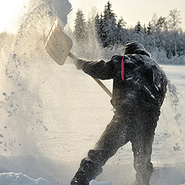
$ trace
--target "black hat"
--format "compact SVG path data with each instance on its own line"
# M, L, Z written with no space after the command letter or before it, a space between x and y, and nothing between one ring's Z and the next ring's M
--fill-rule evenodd
M126 45L124 52L125 55L130 54L136 54L143 53L143 51L146 55L150 56L150 55L146 49L145 49L143 45L136 41L132 42L131 42Z

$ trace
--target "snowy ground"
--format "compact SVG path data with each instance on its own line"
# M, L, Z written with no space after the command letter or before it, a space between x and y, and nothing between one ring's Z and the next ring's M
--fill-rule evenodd
M69 183L74 174L77 169L81 159L86 156L87 151L93 146L111 119L113 114L108 95L99 87L93 79L80 71L77 71L72 64L66 64L63 66L59 66L51 61L43 61L39 64L35 62L28 64L24 67L23 59L13 56L14 60L17 64L12 69L4 56L4 64L1 63L1 114L0 145L1 149L0 164L0 179L1 185L13 184L18 185L22 184L27 185L41 185L56 184L65 185ZM184 113L185 103L185 66L162 66L166 72L171 82L175 87L171 85L164 103L162 110L162 114L159 122L153 147L153 152L152 159L155 169L151 181L151 185L177 185L185 183L185 124L185 117ZM104 172L94 181L90 185L103 184L98 182L109 181L105 185L115 185L132 184L135 179L135 172L133 168L133 160L130 143L119 150L115 156L108 161L104 168ZM112 82L106 81L105 83L111 91Z
M69 185L71 179L78 168L81 160L94 145L113 116L112 108L109 97L96 83L93 79L80 71L77 71L73 64L68 63L60 67L49 58L43 46L43 30L47 31L46 26L50 29L50 19L48 15L51 15L51 7L46 4L41 4L29 14L20 28L14 49L11 49L6 46L0 51L0 147L0 185ZM162 66L167 74L170 80L168 93L163 106L154 141L152 159L155 169L151 179L151 185L185 185L185 73L185 66L166 65ZM96 180L89 183L92 185L131 185L135 182L135 172L133 168L133 158L130 144L127 144L118 151L115 156L110 159L104 167L104 171ZM105 83L111 91L112 81L105 81Z

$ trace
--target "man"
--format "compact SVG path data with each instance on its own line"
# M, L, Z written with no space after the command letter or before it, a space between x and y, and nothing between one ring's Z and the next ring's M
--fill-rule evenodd
M140 43L136 42L126 44L124 56L113 56L111 60L107 63L102 60L99 62L93 62L75 59L74 63L78 69L82 69L86 73L95 78L103 79L113 79L113 96L111 103L115 109L115 114L112 120L108 125L94 148L88 152L88 156L82 160L78 170L71 182L71 185L88 185L90 181L102 172L102 167L110 157L114 155L118 149L130 141L132 144L132 149L134 156L134 167L136 171L136 185L149 185L149 181L153 170L153 166L151 162L152 144L153 142L155 129L159 118L161 106L165 97L167 81L166 75L154 60L150 56L150 55Z

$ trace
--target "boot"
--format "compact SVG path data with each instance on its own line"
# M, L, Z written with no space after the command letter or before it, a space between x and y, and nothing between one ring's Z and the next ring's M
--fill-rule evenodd
M94 179L103 171L101 166L98 164L93 162L87 158L86 158L81 161L80 168L79 168L71 182L71 185L89 185L89 182Z

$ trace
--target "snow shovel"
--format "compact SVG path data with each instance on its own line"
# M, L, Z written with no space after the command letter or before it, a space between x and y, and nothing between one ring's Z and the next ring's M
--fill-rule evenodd
M76 57L70 51L72 47L73 43L71 39L63 32L62 27L60 21L61 20L57 18L54 22L49 33L46 41L45 46L47 52L50 56L57 64L62 65L64 64L67 57L68 56L75 60ZM101 87L112 99L112 94L109 90L99 79L93 78Z

